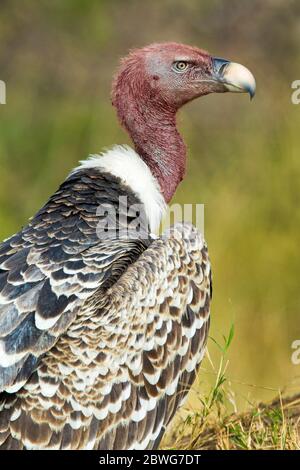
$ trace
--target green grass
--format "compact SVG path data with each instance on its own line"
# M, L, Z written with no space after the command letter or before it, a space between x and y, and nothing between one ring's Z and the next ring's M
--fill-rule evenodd
M227 337L223 337L223 346L213 340L221 352L219 364L216 372L215 382L205 395L197 391L199 401L199 405L196 410L188 406L181 411L171 426L162 443L161 448L166 449L193 450L300 450L300 393L290 397L283 397L281 393L269 403L251 404L246 412L239 412L232 386L226 374L228 364L227 355L233 336L233 325ZM233 407L235 412L228 412Z

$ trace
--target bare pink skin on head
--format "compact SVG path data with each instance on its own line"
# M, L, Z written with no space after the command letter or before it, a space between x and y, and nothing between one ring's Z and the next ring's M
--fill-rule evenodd
M183 177L186 169L186 147L176 127L176 113L181 106L197 97L205 95L213 91L224 91L223 85L210 79L212 72L212 57L206 52L198 48L175 43L166 43L162 44L154 44L144 48L133 51L123 60L114 81L112 91L112 101L122 125L126 128L134 143L136 151L147 164L153 174L157 179L166 202L170 201ZM175 69L177 63L181 61L188 64L187 69L183 71Z

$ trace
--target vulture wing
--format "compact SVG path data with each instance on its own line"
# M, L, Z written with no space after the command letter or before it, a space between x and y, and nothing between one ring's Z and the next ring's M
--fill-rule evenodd
M4 395L0 404L0 448L110 449L136 449L156 448L167 425L187 394L205 352L209 323L209 307L211 295L211 275L206 245L199 233L190 225L176 225L166 236L154 240L151 244L106 291L97 292L86 302L84 307L65 333L42 359L40 364L25 386L14 395ZM96 246L92 249L94 258L97 250Z
M117 204L122 191L118 180L109 175L89 170L84 172L78 172L67 179L49 201L23 230L0 245L0 391L15 392L25 383L38 364L41 358L56 342L58 338L69 326L79 313L85 300L96 292L101 286L113 281L127 265L133 262L145 248L145 243L121 239L99 241L97 234L97 224L99 220L96 209L103 203ZM123 193L128 197L128 191ZM134 197L129 194L129 199ZM96 246L96 251L91 250Z

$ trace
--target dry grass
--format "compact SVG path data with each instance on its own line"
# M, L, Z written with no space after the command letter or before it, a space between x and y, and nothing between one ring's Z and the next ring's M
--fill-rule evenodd
M161 448L166 449L191 450L239 450L243 449L252 450L300 450L300 393L292 396L286 396L280 392L274 400L269 403L252 404L247 412L238 412L231 383L227 380L226 373L228 364L227 353L234 335L234 327L232 326L227 337L223 336L223 346L213 340L221 352L221 357L217 370L211 362L216 375L215 383L206 396L198 396L201 405L197 411L186 410L173 425L163 440ZM228 413L229 405L233 406L234 413Z
M268 404L262 403L245 413L235 413L229 416L211 413L207 417L206 413L196 413L187 417L168 435L163 444L163 448L198 450L212 449L223 450L247 449L252 450L269 450L273 449L282 450L300 450L300 394L292 397L278 398Z

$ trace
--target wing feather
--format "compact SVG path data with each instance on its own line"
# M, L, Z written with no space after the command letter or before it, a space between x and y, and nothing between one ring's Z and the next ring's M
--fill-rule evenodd
M100 287L112 283L145 248L145 242L128 240L99 240L97 232L97 210L100 204L109 197L112 204L117 204L122 190L112 180L112 189L107 184L107 175L95 174L90 169L90 174L77 173L70 177L23 230L0 245L0 391L15 392L26 382L44 354L51 349L58 339L68 328L80 311L86 299L93 295ZM129 194L129 203L137 202L135 196Z

